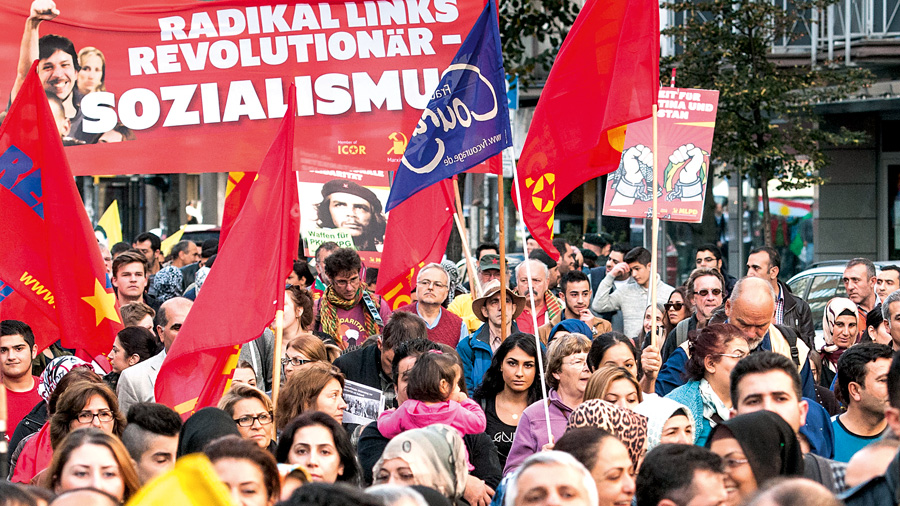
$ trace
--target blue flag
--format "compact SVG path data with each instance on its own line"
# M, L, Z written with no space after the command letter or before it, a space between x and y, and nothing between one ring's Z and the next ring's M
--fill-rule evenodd
M455 57L444 72L440 81L413 133L394 179L386 206L387 212L422 189L461 172L498 154L505 148L513 145L505 93L505 73L503 65L495 0L489 0Z

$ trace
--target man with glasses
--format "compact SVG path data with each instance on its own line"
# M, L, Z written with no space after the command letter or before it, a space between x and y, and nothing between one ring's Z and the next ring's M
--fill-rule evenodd
M687 296L693 307L693 312L690 317L678 323L676 327L668 335L660 351L661 359L664 364L672 353L687 340L687 336L690 331L704 328L714 312L722 303L724 299L724 279L720 271L710 268L697 268L691 274L686 284L687 288ZM665 303L666 312L670 307L670 303Z
M381 298L365 289L360 278L361 262L359 255L354 249L340 248L325 259L325 272L331 282L316 305L315 330L333 337L342 349L360 345L370 336L381 334L385 322L391 314L388 304Z
M443 308L443 304L449 296L449 274L443 265L439 263L431 263L421 268L417 276L416 285L417 301L397 308L396 311L402 311L415 313L425 321L428 329L428 338L435 342L455 348L461 339L468 335L468 329L460 317Z
M755 277L767 281L771 286L775 294L775 317L772 323L793 328L810 348L814 348L815 331L809 305L803 300L792 294L787 286L778 280L780 269L781 257L775 249L765 246L752 249L747 262L747 277ZM862 326L865 320L864 316Z

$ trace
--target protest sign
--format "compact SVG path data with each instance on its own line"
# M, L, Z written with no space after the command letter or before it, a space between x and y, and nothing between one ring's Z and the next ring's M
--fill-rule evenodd
M344 411L343 423L367 425L375 421L384 408L384 401L383 394L380 390L362 384L347 380L344 387L343 396L347 406Z
M348 247L358 250L362 262L368 267L378 267L380 264L388 215L382 211L390 188L386 171L299 171L300 182L298 186L301 199L301 236L305 242L304 254L308 257L314 256L317 247L326 241L334 241L341 247Z
M659 89L658 130L659 167L657 186L659 194L659 218L671 221L696 222L702 221L703 203L708 177L719 91L672 88ZM652 191L649 184L653 173L652 132L652 118L628 125L625 135L621 161L618 169L608 179L604 202L603 215L639 218L652 218Z
M59 2L59 17L39 25L39 35L57 34L71 39L77 51L90 47L102 52L103 74L101 91L79 91L69 94L81 109L83 134L98 137L122 125L136 140L116 143L72 146L66 150L75 174L104 174L244 171L261 159L286 109L285 95L291 82L297 86L298 139L293 151L298 166L336 170L388 170L398 167L411 132L448 65L486 3L482 0L415 0L282 3L263 5L248 1L187 3L165 0L150 5L140 0ZM0 0L7 28L0 36L0 66L13 78L30 2Z

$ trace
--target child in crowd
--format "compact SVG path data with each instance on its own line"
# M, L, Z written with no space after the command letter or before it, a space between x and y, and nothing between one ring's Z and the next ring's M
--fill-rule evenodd
M436 423L449 425L464 435L484 432L486 428L486 416L480 406L460 390L462 370L456 358L450 354L445 354L438 350L433 350L419 357L408 374L407 399L396 409L384 411L378 418L378 429L384 437L391 438L407 430L426 427ZM470 472L474 468L468 461L468 454L466 457Z

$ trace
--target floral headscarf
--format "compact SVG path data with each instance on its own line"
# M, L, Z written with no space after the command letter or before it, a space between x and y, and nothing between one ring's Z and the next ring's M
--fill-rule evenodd
M627 448L632 461L637 468L645 452L645 445L647 438L648 418L631 410L620 408L608 402L598 399L591 399L580 404L570 415L567 425L566 430L582 427L595 427L605 430L613 435L623 443Z
M89 363L75 356L61 356L51 360L41 375L38 382L38 392L44 401L48 401L59 382L68 372L77 367L86 367L94 369Z
M693 442L695 445L699 435L693 415L687 407L673 400L662 397L648 397L644 401L634 408L634 412L646 416L648 421L647 428L647 434L646 451L649 451L660 444L663 428L668 420L675 415L685 415L687 418L693 430Z
M373 473L376 475L386 461L395 458L400 458L407 463L417 484L433 488L452 501L461 497L464 491L468 474L466 462L466 450L458 431L444 424L436 424L424 428L409 430L394 437L387 445L381 457L374 467Z
M183 275L180 269L172 266L168 266L157 273L154 277L153 282L148 292L152 296L156 297L160 303L164 302L172 298L181 296L183 292L182 287L183 279Z

